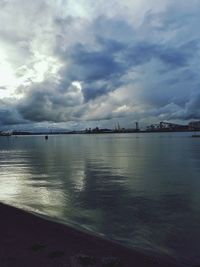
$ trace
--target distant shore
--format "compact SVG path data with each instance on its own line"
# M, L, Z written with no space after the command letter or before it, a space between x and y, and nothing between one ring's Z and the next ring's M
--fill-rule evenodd
M152 131L148 130L149 131L143 130L137 131L133 130L115 131L110 130L108 131L101 130L97 132L97 131L90 132L80 131L59 132L37 132L19 131L15 131L10 135L5 135L0 133L0 136L6 136L4 137L13 136L23 136L42 135L81 135L87 135L112 134L128 134L149 133L170 133L185 132L196 133L200 131L190 130L167 130L163 129L165 130L156 130Z
M179 265L172 262L156 257L148 256L99 237L86 233L68 226L51 221L13 207L0 203L0 212L1 216L0 223L0 266L5 267L78 267L84 266L107 267L178 267Z

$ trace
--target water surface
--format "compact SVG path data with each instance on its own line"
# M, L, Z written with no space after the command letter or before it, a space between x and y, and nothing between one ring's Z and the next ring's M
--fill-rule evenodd
M146 134L138 133L135 134L70 135L51 136L46 141L43 136L0 137L0 201L25 209L49 216L68 223L74 223L89 230L138 249L173 257L184 263L200 264L200 139L190 137L191 133L152 133Z

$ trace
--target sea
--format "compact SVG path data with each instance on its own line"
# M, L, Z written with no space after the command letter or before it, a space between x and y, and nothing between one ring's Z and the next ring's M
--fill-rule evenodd
M0 202L5 203L78 228L106 238L145 253L171 258L186 266L200 265L200 138L192 138L192 133L175 133L142 133L114 134L50 135L47 141L44 136L22 136L0 137Z

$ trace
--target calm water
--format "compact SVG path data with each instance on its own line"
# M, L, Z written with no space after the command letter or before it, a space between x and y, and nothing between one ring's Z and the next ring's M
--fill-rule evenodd
M141 250L146 250L176 258L181 262L200 263L200 139L190 137L191 133L158 133L154 134L87 135L50 136L46 142L43 136L13 137L0 137L0 201L52 217L70 223L74 223L85 228Z

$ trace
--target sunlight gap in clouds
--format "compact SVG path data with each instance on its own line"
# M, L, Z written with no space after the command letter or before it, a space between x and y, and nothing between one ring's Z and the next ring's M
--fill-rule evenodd
M33 69L35 74L34 77L31 78L33 82L41 82L45 80L46 76L56 74L62 65L57 59L50 56L48 56L40 54L36 54L34 60Z
M82 88L81 82L79 81L73 81L72 84L74 86L81 92Z
M14 88L16 88L18 86L17 81L17 79L15 75L14 70L9 62L8 62L4 52L3 49L2 50L0 46L0 99L5 98L3 97L8 97L14 94Z
M9 60L9 56L6 57L6 53L0 46L0 99L8 98L10 97L14 98L19 99L23 97L23 91L17 90L19 86L24 86L31 85L31 83L40 83L44 81L49 75L56 75L58 71L62 65L57 59L50 56L39 54L41 53L35 52L33 60L32 58L33 63L29 63L33 66L31 67L27 65L23 65L16 69L12 66L12 62ZM78 88L79 83L75 83ZM59 76L57 74L57 79Z

